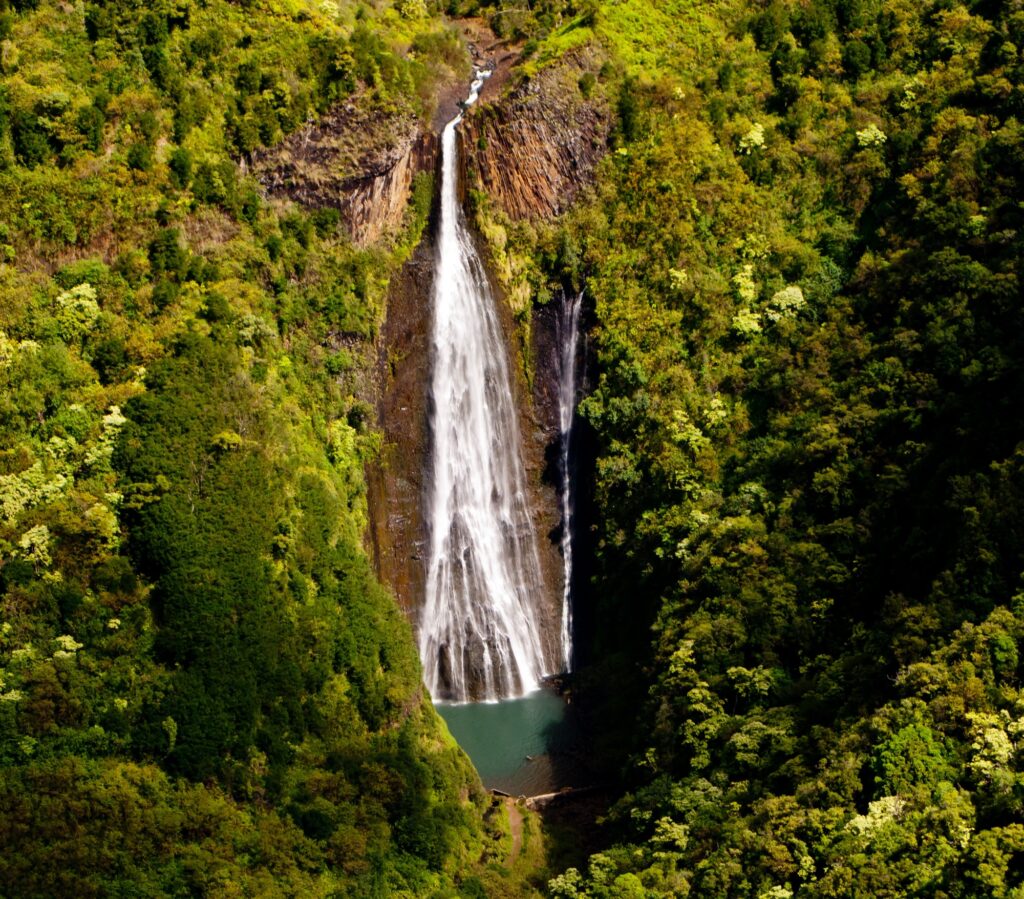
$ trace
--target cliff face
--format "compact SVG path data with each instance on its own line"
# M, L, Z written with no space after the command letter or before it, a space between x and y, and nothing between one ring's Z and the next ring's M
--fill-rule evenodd
M342 184L343 195L338 205L354 242L358 245L371 244L400 226L409 200L413 179L417 173L434 170L438 152L437 136L432 133L421 133L401 148L394 163L372 174L365 175Z
M315 124L308 125L273 148L258 153L252 161L252 171L272 196L283 196L313 208L338 208L354 244L365 247L401 226L415 174L434 169L438 152L437 136L412 115L374 113L366 104L348 103L336 107Z
M377 420L386 440L380 461L368 469L369 538L378 575L392 589L400 605L415 626L425 594L428 536L424 516L427 497L429 454L429 376L430 368L433 278L435 254L432 222L422 241L389 288L386 323L381 331L377 370Z
M613 117L605 100L585 98L580 80L595 68L595 58L582 52L517 83L503 98L472 110L461 129L461 144L470 184L484 191L511 219L554 216L568 208L581 188L591 182L596 164L604 154Z
M596 69L595 59L578 55L504 91L511 64L505 45L480 42L474 54L478 65L497 68L497 77L487 84L479 105L468 113L459 131L463 186L485 190L497 206L512 218L549 217L560 213L589 182L606 146L612 115L603 101L585 99L579 85L583 73ZM430 387L432 300L435 253L433 221L422 241L391 286L380 344L377 385L378 421L386 439L381 462L369 471L370 539L378 571L415 625L425 596L428 530L424 514L430 486ZM557 405L557 351L552 310L536 312L531 338L526 341L499 278L491 272L508 348L528 485L546 594L536 606L548 658L558 659L563 571L559 543L561 520L557 489L558 414ZM431 157L424 153L414 165L399 159L357 185L337 208L352 209L351 220L361 229L357 210L364 209L372 216L381 212L370 205L397 195L408 171L437 162L437 141L431 142ZM495 261L484 245L480 247L484 260ZM531 368L537 374L529 384L524 373ZM522 357L525 352L534 358L528 366Z
M430 491L430 379L436 222L432 222L420 245L392 283L388 299L388 314L381 335L377 374L377 415L385 440L381 460L368 471L371 549L379 576L392 589L401 607L416 626L424 598L429 534L425 513ZM557 387L557 351L551 348L550 315L544 318L540 372L532 391L522 374L524 368L511 311L492 276L513 379L513 398L518 417L530 507L535 528L545 596L538 598L535 609L546 659L558 660L561 615L562 563L559 547L560 519L555 463L558 435Z

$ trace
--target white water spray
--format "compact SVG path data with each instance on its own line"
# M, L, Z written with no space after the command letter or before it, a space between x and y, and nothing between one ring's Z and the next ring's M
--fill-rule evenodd
M577 352L583 291L573 296L565 292L557 321L556 332L559 349L559 387L561 502L562 523L561 535L564 581L562 603L561 634L562 665L567 673L572 670L572 591L575 495L570 456L573 421L576 407L578 375Z
M430 534L426 597L419 625L419 647L427 686L434 700L496 700L533 691L547 672L534 607L544 596L536 539L529 511L505 346L488 279L467 227L459 200L456 131L461 115L446 125L442 137L442 182L434 296L432 399L432 491L427 512ZM474 103L488 73L479 72L464 107Z

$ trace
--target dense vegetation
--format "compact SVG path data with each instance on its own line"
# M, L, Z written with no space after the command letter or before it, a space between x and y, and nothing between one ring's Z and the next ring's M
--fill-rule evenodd
M378 448L361 372L372 358L388 278L419 238L430 205L430 178L420 179L403 233L370 251L353 250L335 214L265 201L240 162L341 99L384 114L427 115L455 38L423 4L104 2L77 4L0 2L0 682L0 894L11 896L295 895L454 895L458 884L478 894L489 877L483 843L501 822L488 816L477 778L425 697L409 626L372 574L362 547L366 513L363 466Z
M601 49L605 65L580 79L580 91L607 90L619 107L617 130L593 197L555 227L508 226L534 257L538 289L586 285L593 307L598 379L581 409L597 440L593 662L576 687L601 706L609 753L628 753L626 792L609 815L609 849L551 882L555 896L1021 896L1024 772L1020 647L1024 626L1021 374L1022 130L1024 15L1015 4L883 0L697 4L622 0L523 23L534 40L534 66L553 64L584 44Z
M579 93L612 101L618 118L594 191L555 224L500 222L537 298L586 287L598 378L581 409L595 440L592 626L573 688L601 720L600 754L621 796L603 826L607 849L550 881L554 897L1024 896L1024 726L1020 650L1024 634L1024 422L1019 411L1024 365L1020 294L1024 13L1014 3L885 0L536 2L444 4L447 13L483 12L499 33L526 40L521 78L550 65L580 66ZM243 163L341 100L384 114L427 115L454 45L436 3L177 2L0 2L0 843L0 893L12 895L517 895L527 888L494 865L480 785L424 697L409 628L371 573L361 546L366 514L362 466L378 449L365 383L388 281L423 231L432 185L420 180L402 233L365 252L351 247L335 213L264 200Z

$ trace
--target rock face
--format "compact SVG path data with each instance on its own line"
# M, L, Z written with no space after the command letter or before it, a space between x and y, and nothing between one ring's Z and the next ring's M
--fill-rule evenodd
M401 607L416 627L424 599L429 534L424 514L429 497L430 475L430 381L435 221L431 223L421 243L390 287L386 322L381 333L377 375L378 388L377 415L385 439L381 461L368 472L371 550L379 576L393 591ZM496 288L499 315L509 351L514 403L518 415L530 508L535 528L545 594L536 605L536 616L547 658L557 659L561 618L562 568L559 546L560 517L553 454L557 451L558 429L557 408L552 405L550 376L557 377L557 368L546 368L551 353L548 315L537 333L543 335L544 347L534 349L544 367L532 389L525 383L512 314ZM482 683L483 663L473 666Z
M390 286L386 321L381 333L377 373L378 394L377 417L385 439L381 461L368 469L370 547L378 575L390 588L415 627L425 594L427 532L424 515L427 498L429 455L429 370L431 354L432 299L435 252L432 221L420 244Z
M376 172L350 181L343 185L344 197L338 205L355 244L360 245L371 244L387 233L397 230L402 222L410 195L412 183L416 173L434 170L438 151L436 134L421 133L411 142L401 148L393 165L382 168Z
M401 226L415 174L435 169L438 151L437 136L412 115L374 113L368 104L348 103L336 107L316 123L306 126L275 147L258 152L252 162L253 172L271 195L287 197L311 208L338 208L354 243L362 247L373 243Z
M436 220L431 222L415 252L391 286L380 342L378 369L378 419L386 441L381 463L369 471L370 541L379 576L391 587L413 624L417 625L425 594L428 531L424 514L430 485L430 367ZM579 54L502 93L498 83L491 84L460 127L461 185L485 190L498 208L513 218L551 217L564 210L589 182L604 151L612 116L606 104L585 99L579 87L581 75L596 68L595 59ZM557 349L551 310L536 310L530 345L523 346L509 303L492 277L510 357L532 516L534 520L546 596L537 604L538 624L554 659L560 630L563 571L559 544L561 521L557 489L558 414L557 405ZM405 151L387 157L375 174L348 182L350 194L331 205L341 208L363 240L396 213L390 204L415 171L437 166L437 140L430 141L428 150L417 151L411 138ZM499 73L508 50L498 43L480 48L477 64L498 64ZM537 374L530 385L523 374L530 367ZM533 355L533 366L523 365L522 352Z
M604 154L613 117L605 101L584 98L579 80L594 68L595 60L584 52L544 69L533 77L521 81L503 98L473 110L462 127L462 158L466 160L470 183L483 190L510 218L550 217L568 209L580 189L591 181L596 164Z

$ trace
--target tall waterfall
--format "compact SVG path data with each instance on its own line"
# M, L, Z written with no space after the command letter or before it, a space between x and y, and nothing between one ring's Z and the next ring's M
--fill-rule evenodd
M459 199L456 131L461 115L446 125L442 138L442 184L434 295L432 399L432 490L427 511L430 533L425 602L419 624L419 647L428 689L435 700L495 700L532 691L547 672L534 606L544 595L536 538L530 516L505 344L488 279L467 227ZM478 73L465 106L475 103L487 73Z
M561 534L564 580L562 603L561 636L562 663L565 671L572 671L572 591L575 496L571 458L572 426L575 412L578 376L577 352L583 291L574 295L565 292L557 321L556 333L559 350L559 391L561 503L562 523Z

